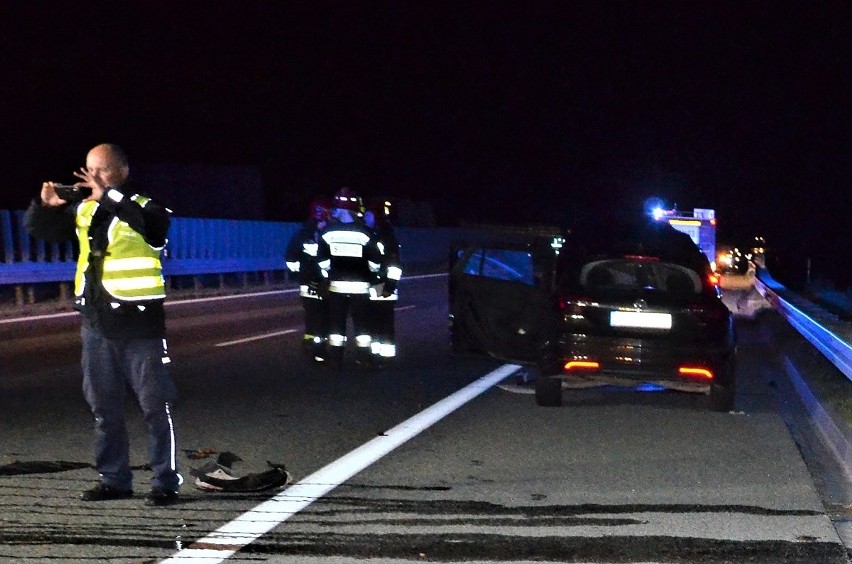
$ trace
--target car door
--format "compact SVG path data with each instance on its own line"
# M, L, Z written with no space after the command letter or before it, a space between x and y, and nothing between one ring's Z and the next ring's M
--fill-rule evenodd
M453 347L457 352L480 352L501 360L526 363L536 361L547 344L553 342L557 313L552 296L554 253L553 248L545 244L506 242L497 242L458 246L451 254L450 289L450 312Z

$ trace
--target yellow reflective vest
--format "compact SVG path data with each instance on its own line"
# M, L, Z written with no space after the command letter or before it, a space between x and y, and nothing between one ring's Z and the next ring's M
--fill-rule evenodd
M126 222L114 217L108 229L108 244L103 262L102 285L109 294L118 300L135 301L158 299L165 299L165 285L160 257L162 247L153 247L144 240L143 236L131 228ZM76 214L76 228L80 249L75 278L75 294L79 297L83 296L85 285L85 273L89 264L90 248L88 235L94 214L100 204L95 201L86 201L78 206ZM144 196L134 195L130 199L144 207L150 200Z

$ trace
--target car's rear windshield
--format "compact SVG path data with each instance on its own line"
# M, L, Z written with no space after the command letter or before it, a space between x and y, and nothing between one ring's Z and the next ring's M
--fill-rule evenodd
M659 295L676 295L685 297L714 292L707 280L711 272L708 260L690 238L667 224L641 223L637 225L618 225L575 233L568 241L560 256L558 283L560 289L592 296L634 296L638 293L654 292Z
M683 296L696 295L702 292L702 279L698 273L684 266L653 259L647 259L643 257L624 257L596 260L588 262L572 272L564 282L569 288L591 295L619 293L631 293L652 291Z

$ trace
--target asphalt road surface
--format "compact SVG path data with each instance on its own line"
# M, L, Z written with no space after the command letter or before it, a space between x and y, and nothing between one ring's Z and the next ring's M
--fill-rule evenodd
M170 367L180 394L175 416L184 484L178 505L154 509L142 505L148 482L145 435L136 405L127 406L137 496L127 500L85 504L77 496L98 479L91 463L91 417L80 390L78 321L73 314L0 323L0 562L289 562L758 562L847 563L847 554L780 406L785 404L782 368L761 320L741 324L737 409L727 414L704 411L695 396L669 392L643 393L612 388L567 392L562 408L537 408L523 370L488 359L450 356L447 344L446 277L430 276L403 280L397 312L399 358L384 371L366 370L348 360L340 372L307 361L300 351L301 308L293 291L168 304ZM248 493L207 492L195 487L190 472L225 451L239 456L232 469L238 477L269 470L268 462L285 464L294 481L288 488Z

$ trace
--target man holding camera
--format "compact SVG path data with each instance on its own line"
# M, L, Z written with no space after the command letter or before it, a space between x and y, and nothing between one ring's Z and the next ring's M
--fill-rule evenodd
M176 390L167 369L169 359L166 351L164 302L165 288L160 255L166 241L171 211L151 199L136 193L129 179L129 166L126 154L115 144L101 144L90 150L84 167L73 175L81 180L71 187L45 181L39 198L33 201L26 212L25 224L30 235L52 241L61 241L77 237L80 249L75 279L76 308L81 314L83 392L95 418L95 465L101 479L98 484L80 495L85 502L128 498L133 496L128 437L125 422L125 393L127 388L132 390L141 408L149 439L150 466L154 472L146 502L150 505L168 505L177 501L182 478L177 470L176 447L171 407Z

